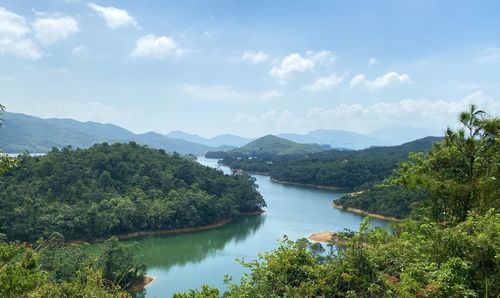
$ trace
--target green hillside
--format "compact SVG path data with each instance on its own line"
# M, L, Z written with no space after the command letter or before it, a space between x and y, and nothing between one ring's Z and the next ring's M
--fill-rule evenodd
M318 144L301 144L297 143L278 137L271 135L267 135L238 148L234 149L228 152L234 155L259 156L276 155L303 154L323 151L326 148Z
M9 240L28 240L32 241L55 232L62 234L66 239L92 239L138 231L147 231L193 227L210 224L234 218L239 212L254 211L265 204L252 178L246 175L225 175L221 172L175 155L166 154L164 150L156 150L141 146L135 143L109 145L105 143L85 149L74 150L67 148L61 150L55 149L46 155L35 157L24 155L19 158L19 165L0 176L0 233L5 234Z
M190 154L201 155L211 150L218 149L213 147L184 140L175 138L170 138L160 134L152 132L141 134L135 134L121 127L111 124L104 124L93 122L82 122L70 119L44 119L27 115L15 113L4 113L3 120L3 127L0 131L0 150L9 153L19 153L27 151L34 153L44 153L50 151L53 147L60 148L70 145L75 148L88 148L94 144L103 142L114 143L118 142L125 143L132 141L145 145L170 152L177 152L183 154Z

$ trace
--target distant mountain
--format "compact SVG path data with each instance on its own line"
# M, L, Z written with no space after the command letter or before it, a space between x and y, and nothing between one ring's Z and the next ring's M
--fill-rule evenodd
M244 138L236 135L228 134L219 135L211 138L206 138L193 134L186 133L182 131L173 131L166 134L167 137L181 139L188 141L202 144L213 147L228 146L236 147L240 147L252 141L253 139Z
M444 132L437 129L433 129L419 128L408 126L400 126L396 127L389 127L373 131L367 134L368 136L384 140L392 144L397 145L412 141L418 139L423 138L427 136L443 136Z
M155 148L163 149L169 152L177 152L181 154L190 154L201 155L212 150L223 150L228 148L216 148L205 145L176 138L170 138L154 132L150 132L143 134L135 134L125 129L115 125L109 124L103 124L95 122L82 122L70 119L44 119L27 115L15 113L3 113L3 126L0 130L0 150L9 153L18 153L26 151L37 153L43 153L49 151L52 147L56 147L60 148L69 145L74 147L85 148L97 143L107 142L109 143L134 141Z
M324 151L322 150L329 149L317 144L301 144L272 135L267 135L239 148L231 150L227 153L233 153L245 155L274 155L297 154L303 154Z
M286 133L278 134L279 137L299 143L310 143L327 144L334 148L363 149L372 146L379 146L390 145L390 143L381 139L357 133L347 131L331 129L318 129L305 134Z

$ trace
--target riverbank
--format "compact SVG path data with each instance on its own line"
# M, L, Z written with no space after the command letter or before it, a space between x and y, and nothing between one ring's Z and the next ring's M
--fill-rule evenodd
M345 207L339 204L337 204L333 202L331 207L341 210L364 216L368 216L382 220L394 222L401 222L402 220L395 217L390 216L386 216L374 213L371 213L360 209L349 207Z
M343 240L339 239L336 233L335 232L325 231L326 232L322 232L311 234L307 239L318 242L325 243L330 243L333 241L336 245L345 246L347 243Z
M129 292L136 293L140 292L149 285L151 284L156 280L152 277L147 275L145 275L142 281L136 282L131 285L127 288Z
M318 185L302 183L291 182L287 181L279 180L274 178L270 178L270 181L276 183L290 185L299 186L316 188L320 189L335 190L339 191L340 190L346 190L346 188L337 187L331 186Z
M238 173L244 173L248 174L261 175L270 176L270 173L264 172L251 171L247 171L242 169L235 168L231 168L232 171Z
M121 240L126 240L139 237L160 235L177 234L184 233L201 231L218 228L226 225L232 222L236 218L220 221L215 223L202 226L174 229L170 229L154 231L143 231L133 232L121 235L117 235L116 237ZM256 211L250 212L243 212L238 216L256 216L260 215L266 211L262 209Z
M140 237L152 236L173 234L177 234L193 232L202 231L211 229L215 229L226 225L230 223L237 218L233 218L206 225L194 227L190 227L174 229L169 229L149 231L140 231L132 232L124 234L116 235L110 235L110 237L116 237L120 240L127 240ZM261 209L256 211L248 212L241 212L238 216L257 216L265 213L265 210ZM107 238L105 239L96 239L88 241L80 240L72 240L67 242L75 244L80 244L86 242L93 243L105 241Z

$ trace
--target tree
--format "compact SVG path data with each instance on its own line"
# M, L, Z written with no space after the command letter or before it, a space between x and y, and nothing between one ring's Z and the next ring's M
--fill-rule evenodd
M392 177L388 179L387 184L394 185L403 185L410 188L423 188L430 196L430 210L429 215L440 221L459 222L465 220L468 213L473 210L485 211L492 207L499 208L500 150L500 119L492 117L472 104L468 111L462 112L459 116L459 120L462 125L461 129L455 130L448 128L443 142L436 144L428 154L412 154L409 162L401 164Z

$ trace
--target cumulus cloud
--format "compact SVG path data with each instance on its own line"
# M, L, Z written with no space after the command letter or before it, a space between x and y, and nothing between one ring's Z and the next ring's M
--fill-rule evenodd
M323 77L319 78L310 85L306 86L303 87L304 90L309 90L315 92L327 90L331 89L339 85L343 80L343 76L339 76L335 74L325 77Z
M338 128L349 129L356 129L362 131L368 127L373 130L379 128L392 125L396 126L407 125L419 127L435 128L437 127L443 130L449 125L453 125L457 123L457 114L465 110L472 102L492 114L496 114L500 113L500 101L487 97L483 92L477 91L460 100L440 100L418 99L405 99L394 102L382 102L371 104L364 104L354 103L352 104L342 103L333 109L313 108L307 112L306 118L312 121L316 121L316 125L327 127L331 125L337 125ZM338 127L339 124L345 127Z
M370 89L378 89L388 87L395 84L406 83L411 82L410 76L404 73L400 74L396 72L390 72L378 77L373 80L368 80L364 74L359 74L353 77L350 83L350 88L363 87Z
M0 53L9 53L21 57L36 60L42 57L43 54L29 36L32 31L24 18L10 11L3 7L0 7Z
M253 64L257 64L265 61L268 59L268 55L261 51L253 52L255 51L249 51L245 50L242 55L241 58L241 60L249 62Z
M283 58L279 65L273 66L269 73L273 77L281 81L285 80L289 77L294 74L308 71L313 69L314 65L313 60L306 58L302 57L299 53L293 53Z
M373 58L369 58L368 63L369 66L372 66L378 63L378 60L372 57Z
M272 90L267 92L262 93L259 97L260 99L265 100L273 99L281 97L285 94L284 93L276 90Z
M396 101L384 101L371 104L343 102L330 107L315 107L300 113L296 111L285 110L280 112L272 110L263 114L254 115L250 114L240 115L241 123L252 122L248 128L249 132L259 130L271 130L275 132L293 131L300 132L305 132L320 128L332 128L367 133L384 127L399 127L403 126L420 127L429 131L437 131L444 132L447 126L458 127L457 115L473 103L493 115L500 115L500 100L492 98L479 91L471 94L462 99L453 100L407 99Z
M178 45L172 37L164 36L158 36L149 34L142 37L136 41L136 45L132 52L132 56L142 57L146 57L163 58L173 54L181 54L182 52Z
M67 38L71 35L76 33L80 30L77 22L74 18L66 16L62 17L56 17L40 18L33 22L33 28L35 33L35 37L44 45L48 45Z
M94 3L89 3L88 6L98 13L105 21L107 25L110 29L116 29L120 27L127 26L131 26L139 28L137 21L131 16L128 14L127 10L121 9L114 7L106 7L100 6Z
M491 47L481 52L475 60L477 62L483 63L492 62L500 63L500 48Z
M307 56L317 65L329 65L333 64L336 60L336 54L331 51L325 50L324 50L317 52L313 51L309 51L307 52Z

